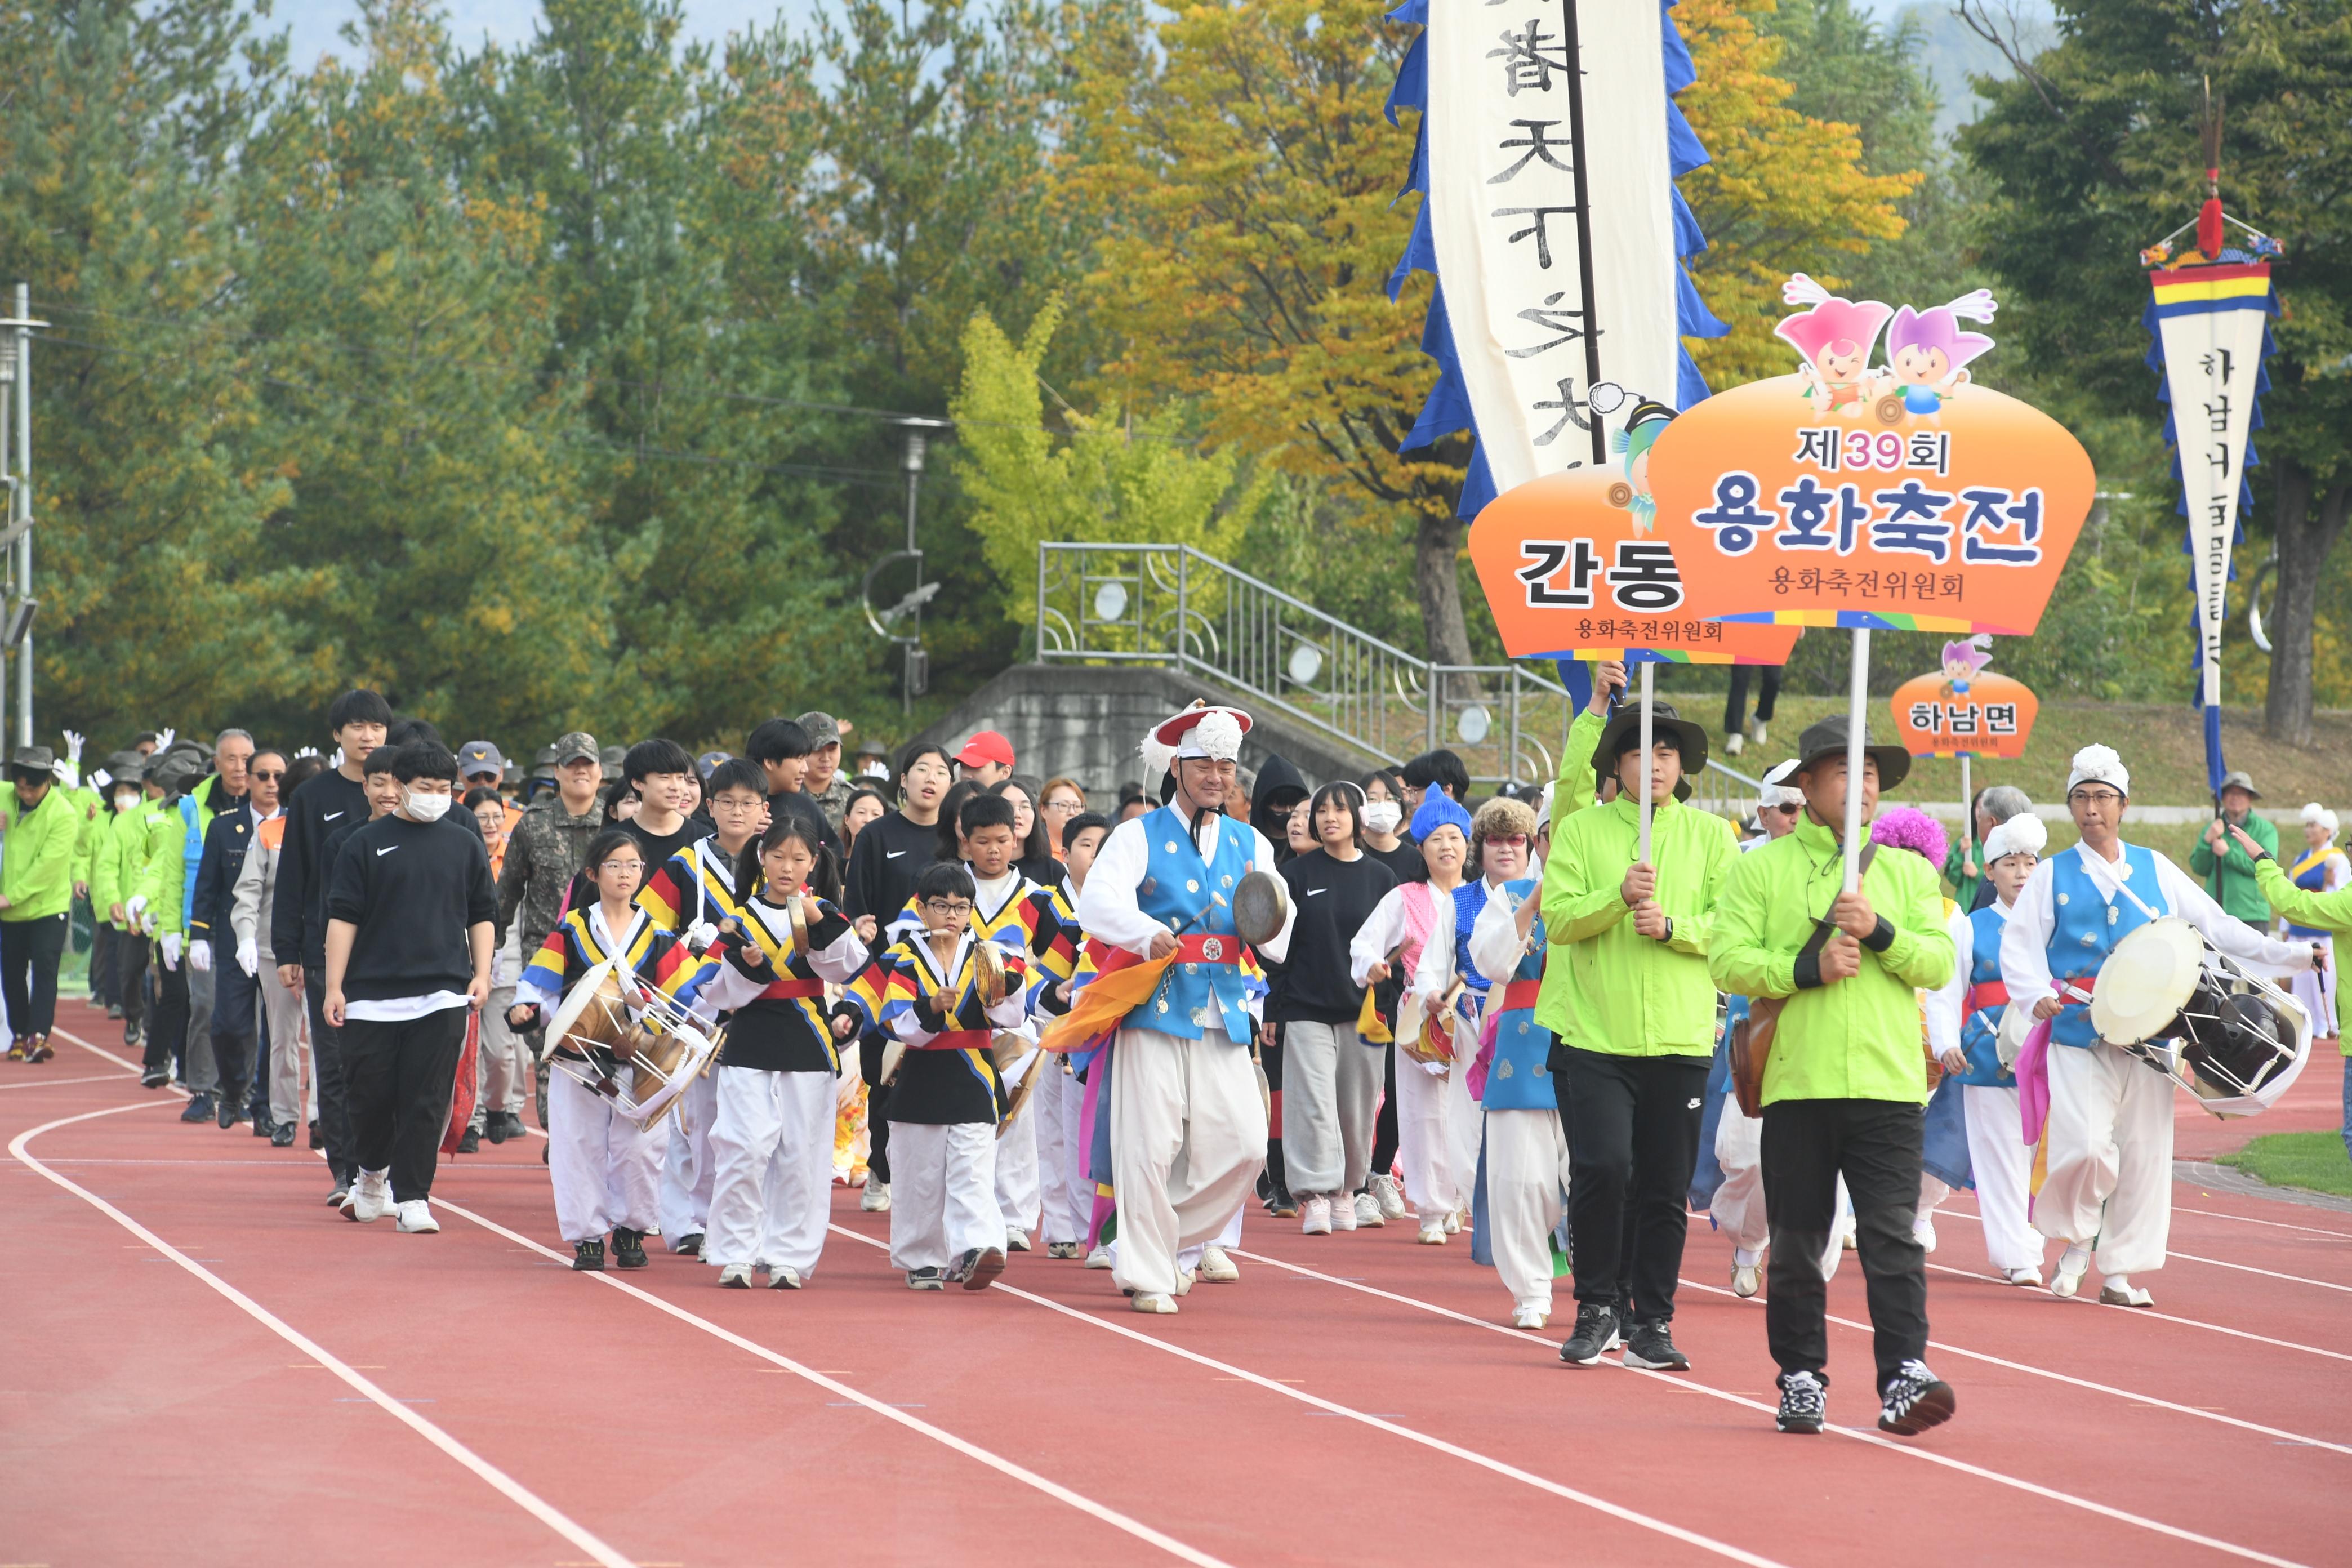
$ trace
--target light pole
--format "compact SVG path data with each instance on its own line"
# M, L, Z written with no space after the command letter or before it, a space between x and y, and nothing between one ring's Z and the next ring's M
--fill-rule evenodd
M0 541L13 545L7 572L9 605L5 651L16 655L16 701L19 746L34 742L31 625L37 602L31 595L33 505L32 501L30 347L33 330L49 324L29 317L29 284L21 281L16 286L13 316L0 321L0 473L6 484L6 525ZM0 712L5 712L5 683L0 681Z
M908 416L896 421L906 437L902 462L905 482L905 547L878 558L866 574L865 593L866 616L874 631L899 647L902 652L902 713L910 712L913 697L924 694L928 687L928 659L920 640L921 608L938 593L940 584L922 582L922 552L917 540L918 500L929 435L951 428L948 420ZM885 567L900 559L913 563L914 581L908 592L887 610L873 604L872 583ZM895 625L902 616L908 621L903 631Z

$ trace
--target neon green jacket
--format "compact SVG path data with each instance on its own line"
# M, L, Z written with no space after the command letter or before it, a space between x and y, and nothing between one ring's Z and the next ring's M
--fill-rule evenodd
M1715 1036L1716 994L1706 961L1715 906L1732 863L1741 858L1727 821L1669 798L1652 814L1652 861L1657 869L1657 899L1671 921L1671 936L1663 942L1638 934L1621 890L1623 877L1639 855L1639 812L1633 801L1621 797L1556 824L1545 879L1543 917L1551 949L1546 977L1563 970L1570 983L1539 993L1536 1019L1572 1048L1623 1056L1712 1055Z
M1762 1100L1853 1099L1925 1103L1927 1096L1918 990L1941 986L1950 980L1956 959L1937 871L1915 853L1891 850L1875 855L1861 884L1875 913L1894 928L1884 952L1864 947L1860 973L1850 980L1798 990L1794 973L1796 958L1843 885L1843 859L1836 837L1809 816L1781 838L1737 857L1716 907L1708 964L1717 986L1730 994L1787 998L1762 1087Z
M5 854L0 854L0 897L7 900L7 907L0 911L0 922L16 922L53 917L70 908L75 856L84 821L77 803L67 792L53 784L37 806L26 811L12 788L0 795L0 820L5 820Z
M135 815L134 840L140 859L138 875L124 881L132 895L146 898L146 912L156 921L151 936L183 931L185 889L185 843L187 829L174 798L169 801L147 799Z
M134 889L137 863L132 858L133 846L139 841L135 823L146 805L143 800L127 812L115 813L110 806L98 824L99 830L90 853L91 901L99 918L114 924L109 912L112 906L123 902Z
M2352 885L2333 892L2315 892L2296 886L2273 857L2256 862L2253 872L2259 890L2273 910L2299 925L2337 932L2352 932Z

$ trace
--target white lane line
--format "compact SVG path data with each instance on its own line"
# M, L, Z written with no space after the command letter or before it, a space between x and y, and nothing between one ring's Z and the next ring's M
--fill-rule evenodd
M2352 1286L2331 1282L2189 1254L2177 1250L2168 1250L2167 1259L2180 1259L2291 1282L2352 1293ZM1979 1217L1964 1210L1949 1211L1958 1217L1968 1218L1981 1224Z
M1930 1347L1938 1352L2117 1397L2137 1405L2160 1408L2304 1446L2329 1450L2352 1458L2352 1447L2189 1405L2081 1378L1931 1339ZM1736 1300L1741 1300L1730 1289L1683 1278L1680 1286ZM1872 1332L1871 1324L1825 1313L1827 1321L1865 1333ZM1765 1304L1761 1297L1749 1299L1745 1303L1760 1310Z
M585 1278L626 1295L919 1434L1199 1568L1230 1568L1222 1560L942 1428L923 1420L608 1273L593 1272ZM433 1200L436 1209L457 1215L522 1247L568 1266L572 1258L479 1214L436 1197Z
M2186 1207L2176 1204L2173 1212L2221 1218L2244 1224L2293 1230L2352 1240L2352 1231L2305 1226Z
M100 1211L351 1386L361 1395L413 1430L604 1568L635 1568L631 1560L345 1363L106 1200L45 1165L27 1152L30 1141L48 1131L97 1118L172 1103L166 1100L150 1099L46 1122L17 1135L7 1146L11 1157Z
M1898 1443L1872 1431L1830 1424L1824 1429L1883 1448L2219 1552L2280 1568L2302 1568L2291 1561L2141 1516L2124 1510L1939 1454L1925 1447ZM1549 1342L1526 1332L1483 1321L1444 1307L1328 1275L1263 1254L1245 1252L1243 1256L1296 1273L1502 1334L1549 1350ZM1672 1386L1717 1398L1767 1414L1773 1414L1775 1406L1680 1376L1624 1367L1622 1362L1602 1361L1599 1364L1660 1380Z
M2096 1310L2126 1314L2133 1318L2174 1323L2263 1344L2352 1363L2352 1354L2262 1335L2223 1325L2168 1314L2150 1308L2134 1308L2099 1303L2094 1299L2083 1299L2084 1304ZM1927 1265L1929 1269L1979 1281L1994 1282L1990 1276L1932 1262Z
M106 1074L64 1079L42 1079L9 1084L0 1084L0 1091L28 1089L55 1087L98 1082L121 1082L122 1074L118 1073Z
M1397 1423L1288 1386L1280 1382L1006 1284L1000 1279L989 1288L1307 1405L1323 1414L1346 1418L1464 1461L1623 1521L1754 1568L1780 1568L1772 1560L1575 1489ZM834 1233L877 1249L887 1245L835 1223L828 1226Z

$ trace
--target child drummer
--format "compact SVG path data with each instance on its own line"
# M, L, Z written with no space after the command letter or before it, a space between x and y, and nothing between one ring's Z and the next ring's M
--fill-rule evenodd
M839 883L829 850L804 819L788 815L746 846L730 881L749 895L710 950L724 962L703 992L709 1005L733 1010L718 1067L716 1118L709 1137L715 1174L703 1258L719 1268L721 1287L750 1288L754 1269L765 1269L771 1289L799 1289L815 1270L829 1219L834 1126L841 1060L837 1040L855 1036L853 1018L826 1016L824 983L849 984L866 964L867 950L835 903Z
M657 1191L664 1136L660 1122L645 1131L586 1080L614 1079L625 1068L608 1049L549 1039L556 1063L549 1088L549 1161L560 1233L575 1247L574 1269L602 1270L608 1230L617 1268L645 1268L644 1237L656 1227ZM532 1030L594 968L608 959L618 961L625 999L637 984L655 988L687 1005L713 966L633 905L647 868L637 838L618 829L601 832L590 844L583 868L596 892L595 902L572 908L550 934L520 979L507 1022L519 1032Z
M1024 1032L1029 1014L1027 954L971 932L975 884L964 866L942 860L923 869L913 899L924 928L901 939L882 956L879 1021L886 1034L905 1047L894 1076L887 1069L892 1169L891 1259L914 1290L936 1290L953 1279L969 1289L982 1289L1004 1268L1006 1228L994 1192L995 1131L1008 1103L991 1050L996 1034Z

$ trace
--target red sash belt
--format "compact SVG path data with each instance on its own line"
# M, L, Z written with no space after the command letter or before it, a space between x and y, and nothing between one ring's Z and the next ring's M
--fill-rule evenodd
M1531 1010L1537 1004L1541 985L1541 978L1509 981L1502 989L1500 1011Z
M1189 933L1177 937L1178 948L1171 963L1238 964L1244 945L1240 938L1233 933Z
M768 985L760 994L760 1000L817 998L823 995L823 983L819 980L796 977L780 980Z
M913 1045L908 1048L923 1050L988 1050L994 1036L990 1030L958 1030L939 1034L921 1045Z
M1998 979L1971 984L1966 994L1964 1007L1965 1013L1971 1014L1980 1010L2003 1006L2011 1000L2010 994L2004 983Z

